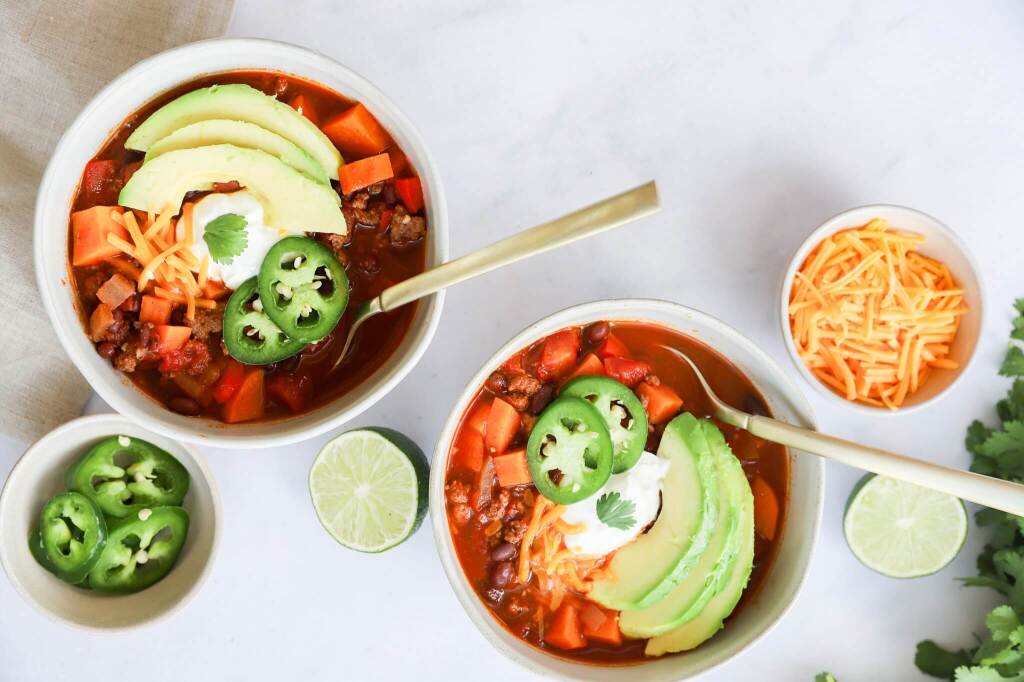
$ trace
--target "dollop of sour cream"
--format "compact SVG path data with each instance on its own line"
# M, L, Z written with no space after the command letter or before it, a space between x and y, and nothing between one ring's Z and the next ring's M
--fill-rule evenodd
M200 263L210 254L204 238L206 226L215 219L226 214L235 214L243 217L246 222L245 228L247 244L243 252L232 259L230 263L218 263L210 257L208 271L208 279L222 281L227 288L235 289L258 272L265 256L271 247L289 233L265 225L263 208L260 202L249 192L243 190L229 193L213 193L207 195L195 203L192 216L193 243L188 247ZM184 222L179 220L176 232L179 240L184 238Z
M603 556L631 542L656 518L660 505L660 495L662 484L670 466L670 461L645 451L631 469L618 474L613 474L599 491L587 498L568 506L561 518L568 524L584 526L582 531L564 536L566 547L576 555ZM634 522L627 530L609 526L600 519L597 512L598 501L602 496L613 492L619 493L620 499L632 502L635 508L632 514Z

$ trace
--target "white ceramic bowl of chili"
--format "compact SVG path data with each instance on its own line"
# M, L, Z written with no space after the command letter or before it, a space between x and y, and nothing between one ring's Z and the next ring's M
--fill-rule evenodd
M414 126L381 91L353 71L316 52L280 42L255 39L218 39L198 42L161 53L140 62L110 83L88 103L59 141L43 177L37 197L33 236L36 277L44 305L63 348L97 393L117 411L159 433L175 439L229 448L269 447L300 441L335 428L369 408L397 385L419 361L433 337L442 313L443 291L419 302L415 317L402 342L376 373L340 398L308 412L287 419L230 425L210 419L177 415L134 386L131 381L97 354L80 319L69 270L68 245L69 215L84 167L126 118L156 96L206 74L235 70L274 70L315 81L365 105L384 126L413 163L422 181L428 226L427 269L448 259L448 215L439 174Z
M486 640L507 657L534 673L553 678L605 682L633 680L652 682L689 679L722 665L754 644L777 624L794 602L806 576L818 534L824 499L824 463L820 458L791 450L788 505L777 555L755 598L713 638L686 654L647 659L635 665L605 667L577 662L540 651L506 630L490 612L465 575L456 552L447 514L444 490L450 452L462 417L488 376L516 352L561 329L601 321L638 321L664 326L702 341L733 362L763 395L773 416L805 428L815 428L815 421L808 401L767 354L733 328L703 312L667 301L640 299L596 301L562 310L531 325L499 349L472 377L447 418L434 454L429 485L430 514L438 552L447 577L460 604Z
M200 455L186 446L141 428L120 415L103 414L79 418L60 426L32 445L21 457L6 480L0 499L0 560L13 586L29 603L48 616L73 626L96 631L122 631L158 622L178 611L200 590L212 567L218 544L222 513L219 493L211 472ZM49 498L64 491L64 472L95 443L114 434L144 439L166 450L188 470L190 477L189 490L182 505L189 514L189 531L180 555L172 570L160 581L143 591L127 595L106 595L72 586L62 581L38 564L29 550L28 537L38 526L41 509Z
M784 273L780 289L779 319L784 343L790 357L800 374L821 395L830 402L870 415L896 415L919 409L932 403L955 386L970 366L983 325L983 288L976 262L965 243L949 228L936 218L915 209L898 205L876 204L849 209L831 218L814 230L796 251ZM968 309L962 317L948 356L959 365L957 369L933 371L915 392L909 393L900 407L896 410L851 401L835 392L814 375L799 355L790 327L789 302L796 274L812 250L829 237L843 230L863 226L875 218L887 220L892 231L919 234L926 238L917 250L923 255L945 264L957 285L963 290L964 302Z

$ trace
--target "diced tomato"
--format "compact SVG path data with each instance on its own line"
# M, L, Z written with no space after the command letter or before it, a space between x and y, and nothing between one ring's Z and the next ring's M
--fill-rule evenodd
M479 472L483 466L484 454L484 442L482 434L472 429L463 429L456 440L455 457L457 462L470 471Z
M524 373L523 361L524 351L519 351L506 361L502 366L502 370L507 373Z
M300 93L291 100L290 105L314 124L318 125L318 119L316 110L309 97L304 94Z
M683 401L673 389L663 384L657 386L647 383L642 383L636 390L647 412L650 423L659 424L675 416L683 405Z
M191 327L161 324L155 326L154 330L157 337L159 350L163 352L175 350L182 347L190 337L192 331Z
M104 303L100 303L94 309L90 317L90 336L94 342L100 342L107 331L114 323L115 319L111 307Z
M233 396L241 384L247 373L247 367L232 358L228 358L226 364L218 382L214 388L213 395L214 400L219 403L224 403Z
M754 510L755 528L760 535L770 541L775 539L780 511L779 501L772 487L760 477L755 477L751 484L751 488L754 500Z
M651 373L652 369L651 365L647 362L617 357L609 357L604 360L604 368L607 376L621 382L632 389Z
M584 375L591 375L604 376L604 367L600 358L593 353L588 353L579 365L568 378L569 379Z
M544 641L554 647L565 650L579 649L587 644L583 634L579 613L575 605L565 601L555 613L554 617L544 633Z
M286 405L293 413L298 413L304 410L312 398L313 384L311 378L302 374L278 373L266 379L266 391L276 402Z
M544 341L539 362L537 368L537 378L544 382L554 379L569 371L576 363L580 345L580 333L578 328L573 328L560 331L547 337Z
M622 641L622 635L618 625L618 612L605 610L592 603L587 603L581 611L580 617L583 627L583 634L588 640L614 646L620 645Z
M91 208L77 211L71 214L73 250L72 265L77 267L97 264L107 258L115 257L122 252L107 241L108 234L113 234L123 239L128 239L128 233L125 227L114 220L111 213L123 214L123 209L115 206L95 206Z
M113 160L92 160L86 165L83 177L82 189L88 198L90 203L112 204L117 202L117 197L122 185L118 162Z
M166 325L170 320L173 304L171 301L148 294L142 297L139 315L140 322L149 322L155 325Z
M485 446L490 454L500 454L505 452L516 436L521 425L521 419L519 414L510 404L499 398L494 398L488 416L485 437Z
M372 114L361 104L356 104L322 126L323 131L346 157L362 158L383 152L391 143L391 138Z
M609 334L595 352L600 358L605 359L611 357L617 357L624 358L629 356L629 351L625 344L612 334Z
M384 232L389 228L394 215L394 211L388 207L382 210L376 227L378 232Z
M231 398L224 403L222 415L223 419L226 423L235 423L254 420L262 417L264 413L264 369L254 368L248 370L242 382Z
M470 502L475 510L480 511L490 502L496 477L494 462L492 457L485 455L480 471L478 472L475 484L470 496Z
M525 449L520 448L502 455L498 455L493 458L497 478L500 485L504 487L510 487L532 483L532 478L527 463Z
M421 182L418 177L409 177L407 178L397 178L394 182L395 189L407 211L414 214L419 212L423 208L424 204Z
M159 368L162 373L184 372L195 375L203 373L210 363L211 359L209 348L205 343L197 340L188 340L181 346L175 349L162 351L160 355L161 360Z

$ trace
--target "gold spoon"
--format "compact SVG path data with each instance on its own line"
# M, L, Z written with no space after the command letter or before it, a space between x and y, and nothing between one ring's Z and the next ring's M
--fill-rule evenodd
M715 394L694 362L680 350L667 346L662 346L674 353L691 367L713 406L715 417L725 423L741 428L762 439L798 449L860 469L907 482L1019 516L1024 515L1024 485L944 466L852 442L811 430L800 428L772 418L749 414L727 405Z
M380 313L390 311L443 289L523 259L626 224L655 213L660 209L656 183L652 181L638 187L527 230L424 272L385 289L375 298L365 302L358 309L350 327L342 350L331 370L336 369L348 352L358 329L365 320Z

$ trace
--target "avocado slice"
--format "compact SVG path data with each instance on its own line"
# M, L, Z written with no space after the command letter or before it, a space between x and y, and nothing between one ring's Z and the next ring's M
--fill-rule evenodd
M663 634L697 617L712 598L724 587L730 576L742 542L739 530L743 499L750 496L750 488L738 459L734 456L717 427L709 420L701 420L700 426L715 458L719 488L719 522L715 528L707 548L698 563L686 578L667 596L645 609L621 612L619 623L621 631L629 637L648 638Z
M737 534L740 539L739 550L724 586L708 602L698 616L663 635L649 639L645 648L646 655L659 656L666 653L692 650L712 637L722 628L724 620L732 613L740 599L747 584L752 570L754 554L754 528L753 497L744 476L744 482Z
M307 152L319 163L330 179L338 180L338 168L343 162L341 155L327 136L311 121L291 107L246 84L223 84L197 89L183 95L162 106L142 122L125 142L125 148L145 152L158 141L180 128L196 122L213 119L243 120L282 136Z
M121 206L159 213L168 207L179 208L188 191L212 189L212 183L236 180L260 200L265 212L265 223L269 226L289 231L307 231L346 234L347 226L339 206L340 197L330 186L316 183L275 157L261 150L241 148L227 143L166 152L141 166L121 190L118 202Z
M659 516L648 532L616 552L610 562L611 577L593 582L590 597L607 608L625 610L646 608L669 594L697 565L709 542L718 520L718 489L715 460L698 420L691 413L684 413L674 419L666 426L657 455L669 459L671 464L662 486L662 506Z
M238 147L262 150L276 157L318 183L329 184L329 179L323 168L311 155L282 136L248 122L223 119L211 119L193 123L177 129L150 146L145 156L145 163L169 151L219 144L232 144Z

